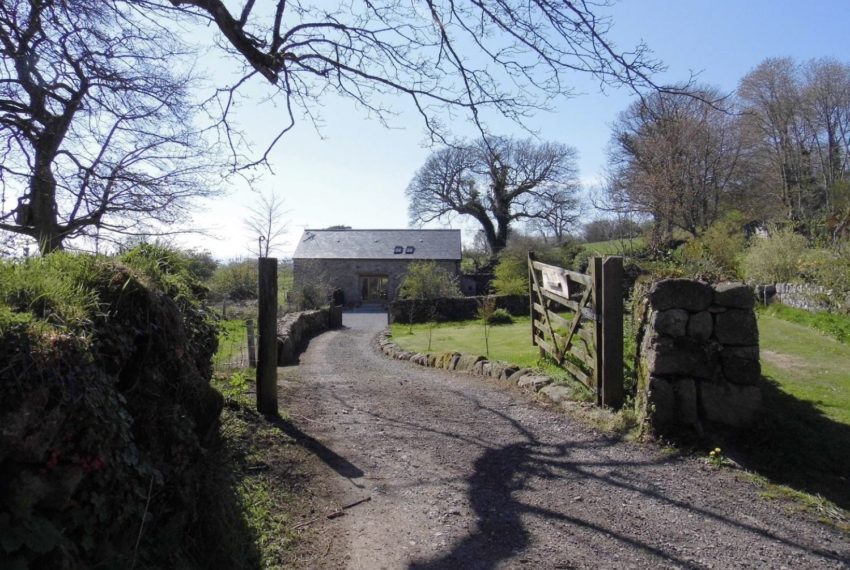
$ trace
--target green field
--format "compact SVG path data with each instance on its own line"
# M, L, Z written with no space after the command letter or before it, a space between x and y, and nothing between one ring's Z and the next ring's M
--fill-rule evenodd
M393 340L407 350L418 352L442 353L448 351L456 351L466 354L478 354L486 356L486 349L484 335L484 328L480 321L466 321L438 324L433 327L431 335L431 346L429 350L429 324L416 324L411 328L408 324L392 324ZM489 359L500 360L526 367L535 367L539 359L538 349L531 344L531 329L529 317L515 317L515 323L511 325L490 326L489 341Z
M790 322L762 313L759 318L760 341L764 374L778 382L782 390L799 399L810 403L831 419L850 425L850 345L841 342L806 325Z

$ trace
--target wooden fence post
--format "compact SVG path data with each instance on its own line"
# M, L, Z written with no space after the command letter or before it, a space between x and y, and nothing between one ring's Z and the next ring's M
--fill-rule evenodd
M266 415L278 416L277 389L277 258L262 258L258 259L259 279L258 325L259 340L256 382L257 407L258 411Z
M251 318L246 321L247 336L248 358L249 367L256 368L257 364L254 321Z
M601 299L602 317L602 344L598 345L597 352L602 354L602 365L601 384L598 388L598 392L601 396L601 405L608 407L617 408L621 407L624 399L623 370L623 257L608 257L601 263L602 271L602 294Z
M595 362L593 378L596 395L597 405L602 405L601 391L601 386L603 382L604 360L603 339L602 312L603 266L601 257L594 257L590 259L589 267L591 276L593 280L592 301L596 318L594 326Z
M529 306L531 326L532 347L537 345L534 321L534 297L533 284L534 282L532 273L533 271L533 262L535 259L534 251L528 251L528 280Z

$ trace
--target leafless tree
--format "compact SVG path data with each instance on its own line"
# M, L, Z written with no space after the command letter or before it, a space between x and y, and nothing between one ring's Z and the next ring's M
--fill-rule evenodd
M529 219L527 223L528 229L539 234L546 243L562 244L571 236L576 234L580 228L579 221L584 212L584 205L578 193L579 189L577 177L575 180L576 186L568 191L558 189L542 191L540 203L543 209L539 213L539 217Z
M153 25L135 6L97 0L22 0L0 4L0 174L2 185L0 229L34 238L43 254L60 248L67 239L101 234L151 233L151 222L163 222L171 227L184 216L189 198L212 194L212 187L202 182L203 158L209 154L192 128L192 108L187 90L192 79L188 73L181 73L183 46L165 27Z
M751 157L751 164L757 172L764 191L772 194L783 205L788 218L798 217L802 209L807 165L804 159L806 144L806 126L801 113L803 106L801 78L798 66L791 58L770 58L763 61L740 81L738 91L744 113L743 126L744 143Z
M744 145L753 158L752 168L767 191L773 190L773 195L782 204L786 218L803 222L822 219L823 215L834 214L850 193L850 65L828 58L813 60L799 64L789 58L771 58L762 62L741 80L738 91L744 107Z
M659 236L668 235L675 226L696 235L717 219L722 207L742 192L739 186L740 144L737 118L731 109L722 107L718 102L722 99L716 91L703 87L701 97L656 93L635 102L614 123L609 161L611 175L608 188L609 208L616 212L648 215L654 219Z
M281 240L287 229L285 218L287 212L284 208L284 200L272 191L259 196L256 203L248 208L250 215L245 221L245 225L258 241L258 257L267 257L283 244Z
M302 114L316 121L317 101L331 93L350 100L384 123L392 120L394 113L388 102L404 99L419 113L433 141L446 142L447 125L456 120L456 113L445 114L440 111L465 111L483 133L485 129L483 111L488 108L519 122L535 109L547 107L552 98L571 94L570 82L576 73L593 75L603 87L626 85L636 90L658 88L651 76L662 68L643 43L629 50L618 50L609 38L610 20L598 14L607 8L607 1L582 0L558 3L530 3L514 0L483 2L476 0L441 0L362 2L356 0L334 4L301 0L224 2L220 0L130 0L154 10L172 9L177 15L214 26L221 34L226 51L249 69L230 86L221 88L212 102L230 142L238 143L239 135L230 122L237 101L257 75L270 85L269 96L276 99L284 110L285 122L259 159L265 162L269 150ZM234 149L234 167L238 162L238 151Z
M537 143L531 140L487 137L477 143L448 146L433 153L414 177L406 191L410 200L409 211L412 224L427 223L454 214L470 216L480 224L490 251L495 255L505 247L513 223L529 219L553 220L556 214L563 217L570 214L559 208L573 204L578 186L576 159L577 153L574 148L556 143Z

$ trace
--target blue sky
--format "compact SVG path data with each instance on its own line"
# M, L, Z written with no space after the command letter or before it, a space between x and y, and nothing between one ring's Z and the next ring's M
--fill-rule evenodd
M227 196L210 203L196 219L197 226L207 228L219 239L188 237L181 240L184 245L205 248L221 259L250 255L256 236L248 235L243 226L247 206L256 200L254 192L275 192L284 198L289 211L287 243L276 252L282 257L290 255L303 228L344 224L359 228L406 228L408 221L404 189L429 152L419 118L403 112L390 130L367 118L347 100L327 100L321 110L323 125L320 136L309 122L302 122L281 141L270 156L274 173L266 173L252 190L236 185ZM620 48L631 47L643 39L669 70L658 79L670 82L686 79L693 71L701 82L729 91L733 90L742 76L767 57L791 56L799 61L826 56L848 62L847 25L850 20L850 0L800 2L759 0L721 1L624 0L607 9L613 19L611 37ZM575 76L576 97L559 102L554 112L538 114L527 123L541 138L575 146L579 151L580 176L588 185L599 179L604 168L610 125L634 97L628 90L609 90L603 95L590 77ZM267 105L241 111L245 131L259 143L270 135L269 125L275 123L277 111ZM519 128L507 122L493 122L499 134L525 136ZM468 240L475 226L458 218L451 225L463 229ZM457 124L458 135L473 135L466 124Z

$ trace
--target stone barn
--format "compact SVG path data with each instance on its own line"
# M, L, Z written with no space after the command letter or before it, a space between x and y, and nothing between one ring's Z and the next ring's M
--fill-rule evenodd
M433 261L453 275L459 276L461 255L461 230L389 229L364 230L348 229L318 230L309 229L304 231L293 256L294 286L296 290L311 283L342 292L344 305L351 306L366 304L384 304L395 299L409 264L415 262Z

